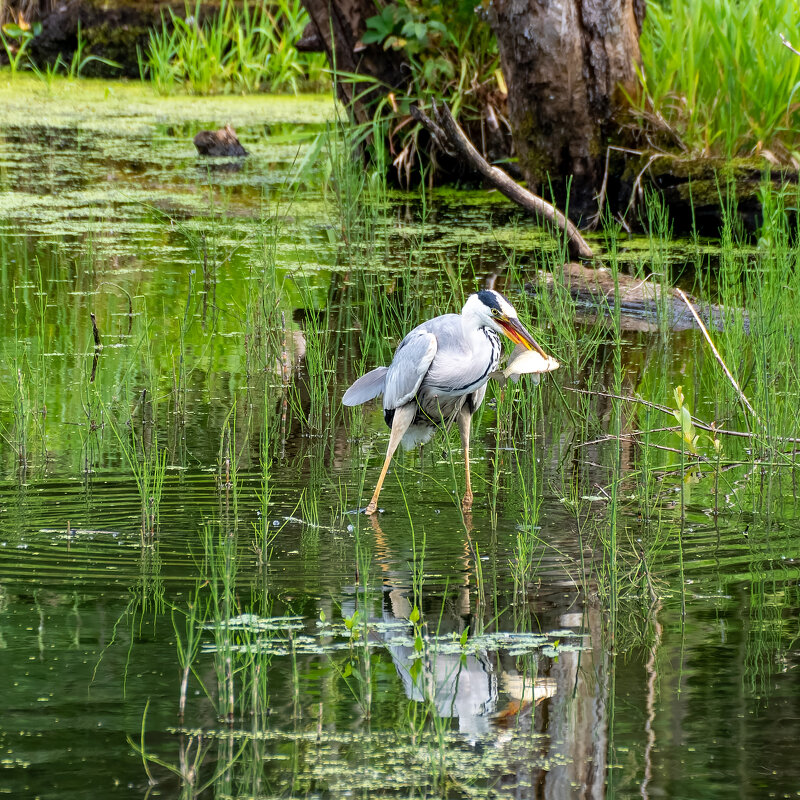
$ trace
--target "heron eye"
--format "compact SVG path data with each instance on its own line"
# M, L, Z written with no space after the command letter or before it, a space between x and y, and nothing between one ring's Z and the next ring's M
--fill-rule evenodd
M492 308L491 311L492 315L496 317L500 315L500 313L498 309Z

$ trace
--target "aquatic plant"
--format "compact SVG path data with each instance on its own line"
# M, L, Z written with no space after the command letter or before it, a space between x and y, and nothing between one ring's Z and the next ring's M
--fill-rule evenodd
M319 307L307 278L297 276L292 281L301 297L301 307L304 311L302 332L305 340L304 370L295 374L290 387L289 400L293 413L297 414L309 431L319 435L330 429L336 416L341 413L340 404L333 402L333 387L335 375L335 358L332 343L332 330L330 324L330 306Z
M528 584L533 580L535 569L534 556L540 541L538 533L539 529L539 514L541 503L541 498L538 482L538 472L535 458L529 461L530 476L526 478L523 465L520 461L520 453L515 451L519 484L519 490L522 503L521 517L516 526L516 544L510 562L510 568L513 581L515 598L522 602L526 601Z
M265 386L263 397L263 425L260 437L259 470L260 485L256 491L258 502L258 520L253 523L254 539L253 548L256 554L259 564L266 568L269 564L271 557L273 543L279 532L270 523L270 513L273 488L271 463L272 459L272 437L271 432L273 413L271 406L269 394Z
M337 108L336 122L328 125L319 142L319 150L323 156L321 163L325 196L332 198L337 227L340 233L344 255L352 266L367 264L375 256L385 251L385 239L378 236L385 224L388 200L387 187L387 153L384 145L385 123L377 115L370 125L355 125L344 119ZM369 152L370 167L365 170L362 158L365 150Z
M41 444L42 464L46 461L47 376L42 357L44 342L41 338L33 346L25 334L27 312L29 308L35 313L38 333L44 337L43 313L47 303L40 271L38 296L34 302L30 296L30 286L24 288L14 285L11 289L11 310L13 317L13 340L11 344L11 352L6 354L10 368L10 391L6 384L6 393L11 405L10 425L4 424L0 418L0 435L15 453L18 470L24 475L30 465L37 430Z
M215 647L214 667L216 686L211 688L217 715L220 720L233 721L236 707L236 657L234 653L236 634L230 623L240 611L235 591L235 583L237 571L236 554L236 538L223 529L220 523L208 522L203 525L203 561L202 568L208 588L209 626L213 632Z

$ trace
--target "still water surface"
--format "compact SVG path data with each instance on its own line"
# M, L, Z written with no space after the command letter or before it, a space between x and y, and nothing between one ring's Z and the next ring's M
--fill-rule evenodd
M1 274L0 673L3 685L0 791L13 797L72 798L97 797L800 797L800 733L798 517L791 474L753 480L744 468L720 486L667 475L658 498L643 509L636 480L642 453L631 441L602 441L616 412L608 398L594 398L579 429L563 411L571 388L614 389L612 339L604 336L591 362L573 366L559 351L559 332L542 317L530 323L566 366L558 380L493 391L474 437L476 506L465 518L457 508L462 468L454 438L396 460L374 521L356 513L370 495L388 438L377 407L344 412L337 402L351 379L389 355L401 334L434 308L453 308L453 286L471 290L490 278L533 315L521 292L553 246L500 199L475 192L385 196L370 222L348 223L325 176L334 157L314 142L334 113L327 98L158 99L124 84L67 84L50 94L33 81L5 85L0 123L0 258ZM622 332L620 391L670 405L674 386L683 385L703 418L701 342L693 332L662 336L656 330ZM142 452L165 452L166 469L155 533L143 536L140 493L124 447L133 440ZM251 156L243 165L199 160L190 141L194 131L232 121ZM367 342L369 305L398 312L379 347ZM648 243L633 240L622 248L631 265L647 258ZM89 313L95 313L104 348L96 356ZM622 430L646 427L642 417L626 410ZM610 489L617 454L621 478L618 495ZM675 466L676 453L661 452L659 466ZM663 446L680 447L677 435L661 433ZM593 336L584 320L574 336ZM613 531L618 557L608 556Z

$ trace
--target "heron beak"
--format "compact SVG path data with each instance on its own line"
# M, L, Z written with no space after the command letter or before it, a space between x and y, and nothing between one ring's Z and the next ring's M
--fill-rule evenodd
M506 336L515 343L523 346L530 350L536 350L543 358L547 358L546 354L540 346L531 335L519 321L518 319L510 318L506 318L499 321Z

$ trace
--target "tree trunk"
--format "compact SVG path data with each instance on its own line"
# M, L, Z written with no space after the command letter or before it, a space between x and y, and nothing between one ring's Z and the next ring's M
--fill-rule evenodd
M366 29L366 20L379 12L374 0L301 0L310 18L310 23L316 31L326 53L329 65L336 71L335 82L337 95L357 123L370 123L373 115L370 107L378 96L394 89L400 88L405 82L402 70L402 57L399 52L391 50L384 51L378 44L364 45L359 41ZM379 81L378 87L374 81L359 82L351 77L357 73Z
M570 217L585 220L596 208L596 198L601 187L609 135L615 131L618 112L627 106L624 92L636 92L635 64L640 60L638 39L644 14L644 0L494 0L489 7L489 19L496 36L509 95L509 113L520 170L532 191L549 197L551 184L556 205L564 209L568 195Z

